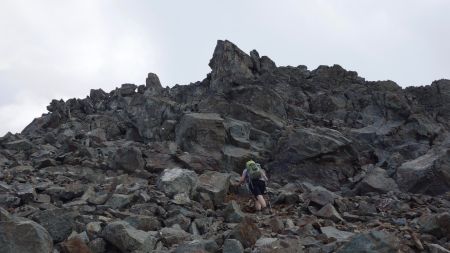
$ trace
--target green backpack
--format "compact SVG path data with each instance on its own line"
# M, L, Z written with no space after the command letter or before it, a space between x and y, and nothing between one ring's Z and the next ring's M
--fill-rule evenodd
M251 180L258 179L260 179L262 176L262 169L260 165L261 164L255 163L251 163L247 165L247 171L248 175Z

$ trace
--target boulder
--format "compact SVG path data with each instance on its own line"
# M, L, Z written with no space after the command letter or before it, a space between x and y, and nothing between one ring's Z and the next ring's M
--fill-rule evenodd
M157 239L148 232L138 230L133 227L126 222L122 221L117 221L108 224L103 230L102 235L105 240L113 245L119 249L123 252L130 252L147 249L149 252L155 248L157 241Z
M339 230L334 227L330 226L326 227L322 227L320 228L322 233L326 235L329 238L335 238L338 242L349 241L347 240L355 234L351 232L343 231Z
M127 206L131 203L135 196L130 194L131 195L121 194L113 194L106 202L105 204L113 209L121 209Z
M351 238L349 242L346 243L339 249L335 252L342 253L365 252L369 253L384 252L397 252L400 247L400 240L393 235L386 232L380 231L372 231L370 232L356 235Z
M168 197L172 197L177 194L182 193L186 193L192 195L195 191L197 187L198 183L198 178L197 174L193 171L188 170L179 168L174 168L172 169L165 169L162 173L159 179L157 184L159 189L165 193Z
M426 154L415 159L404 163L397 169L396 178L397 176L397 182L401 190L417 193L422 193L434 195L442 194L450 190L450 149L440 148L430 150L427 154Z
M371 192L384 193L391 191L398 191L398 186L394 179L390 178L387 173L387 171L378 167L376 167L367 172L367 173L363 179L356 187L356 189L359 194L363 194Z
M219 116L221 115L214 113L188 113L183 115L176 128L176 142L184 151L202 154L206 156L210 156L216 159L220 159L222 147L224 146L226 138L225 128L223 124L224 119Z
M32 221L28 220L20 219L21 220L0 221L0 251L6 253L33 253L37 252L48 253L53 253L53 245L52 238L45 228L38 224Z
M233 239L226 239L223 245L222 253L244 253L244 248L239 240Z
M257 226L255 221L252 219L248 217L244 217L244 219L237 225L233 228L229 235L230 240L231 239L236 239L241 242L244 247L247 248L253 246L256 242L261 236L262 234L260 230Z
M163 242L165 246L170 247L175 244L181 244L182 242L190 240L193 236L180 228L170 228L166 227L161 229L160 232L161 237Z
M161 227L161 222L159 221L157 217L152 216L136 215L131 215L123 220L127 222L134 227L139 230L148 231L156 231L160 229Z
M335 193L332 192L321 186L314 186L310 184L306 183L302 184L307 192L308 191L305 195L304 199L308 199L311 202L321 206L324 206L328 204L334 204L334 200L340 198L340 196Z
M27 151L33 148L34 145L28 140L24 139L20 139L20 140L13 141L5 143L4 145L6 149L8 149L18 151Z
M49 233L53 239L54 242L60 242L68 238L69 235L71 234L75 227L75 219L78 215L78 213L67 209L51 209L49 210L41 211L33 215L32 219L37 222L45 228Z
M332 129L316 127L317 128L298 128L288 132L286 136L279 139L278 144L278 148L276 154L278 160L294 163L321 155L330 153L335 151L342 147L349 145L351 141L338 131Z
M127 83L126 84L122 84L120 89L119 90L121 96L129 96L133 95L136 91L137 87L135 84L131 84Z
M216 206L223 204L226 196L228 192L230 183L229 184L230 174L211 171L208 171L199 176L199 183L197 191L206 193L210 195L213 201Z
M435 214L425 214L420 217L418 221L419 225L421 228L422 232L431 234L439 238L447 236L448 237L450 237L450 213L448 212L443 212L445 213Z
M226 223L227 222L234 223L238 223L242 221L245 216L245 215L241 210L239 206L236 202L237 201L232 200L227 206L224 211L224 215Z
M174 253L214 253L218 251L219 247L215 241L213 240L194 240L180 245L175 249Z
M140 149L133 147L122 147L118 149L109 162L110 167L115 170L123 170L127 172L133 172L137 170L141 170L145 167L145 162L142 156Z
M67 240L62 243L61 244L61 248L63 253L90 253L92 252L86 243L88 243L76 237Z
M344 220L332 204L328 204L323 207L317 212L314 214L317 216L324 218L330 219L336 222L343 221L345 221Z

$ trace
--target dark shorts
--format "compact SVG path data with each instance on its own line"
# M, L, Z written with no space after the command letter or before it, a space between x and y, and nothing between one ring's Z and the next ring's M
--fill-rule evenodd
M259 195L264 195L264 194L266 190L266 185L265 181L257 179L253 179L249 184L249 188L253 195L256 197Z

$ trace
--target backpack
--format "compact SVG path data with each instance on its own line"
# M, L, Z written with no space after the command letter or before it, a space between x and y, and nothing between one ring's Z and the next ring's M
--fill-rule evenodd
M251 180L260 179L262 176L262 169L260 165L261 164L256 163L252 163L247 166L247 172L248 176Z

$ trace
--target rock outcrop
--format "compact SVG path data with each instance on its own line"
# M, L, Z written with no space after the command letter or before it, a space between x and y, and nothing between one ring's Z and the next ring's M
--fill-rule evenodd
M124 84L112 91L92 90L85 99L53 100L47 108L49 112L32 121L20 134L7 134L0 138L0 252L6 252L329 252L447 252L450 248L449 224L450 194L450 80L438 80L427 86L402 88L392 81L367 81L356 73L335 65L309 70L304 66L277 66L268 56L260 56L256 49L247 54L229 41L218 41L209 65L212 70L203 81L164 88L156 74L149 72L144 85ZM267 199L269 209L255 214L251 194L236 184L249 158L260 163L269 176Z

